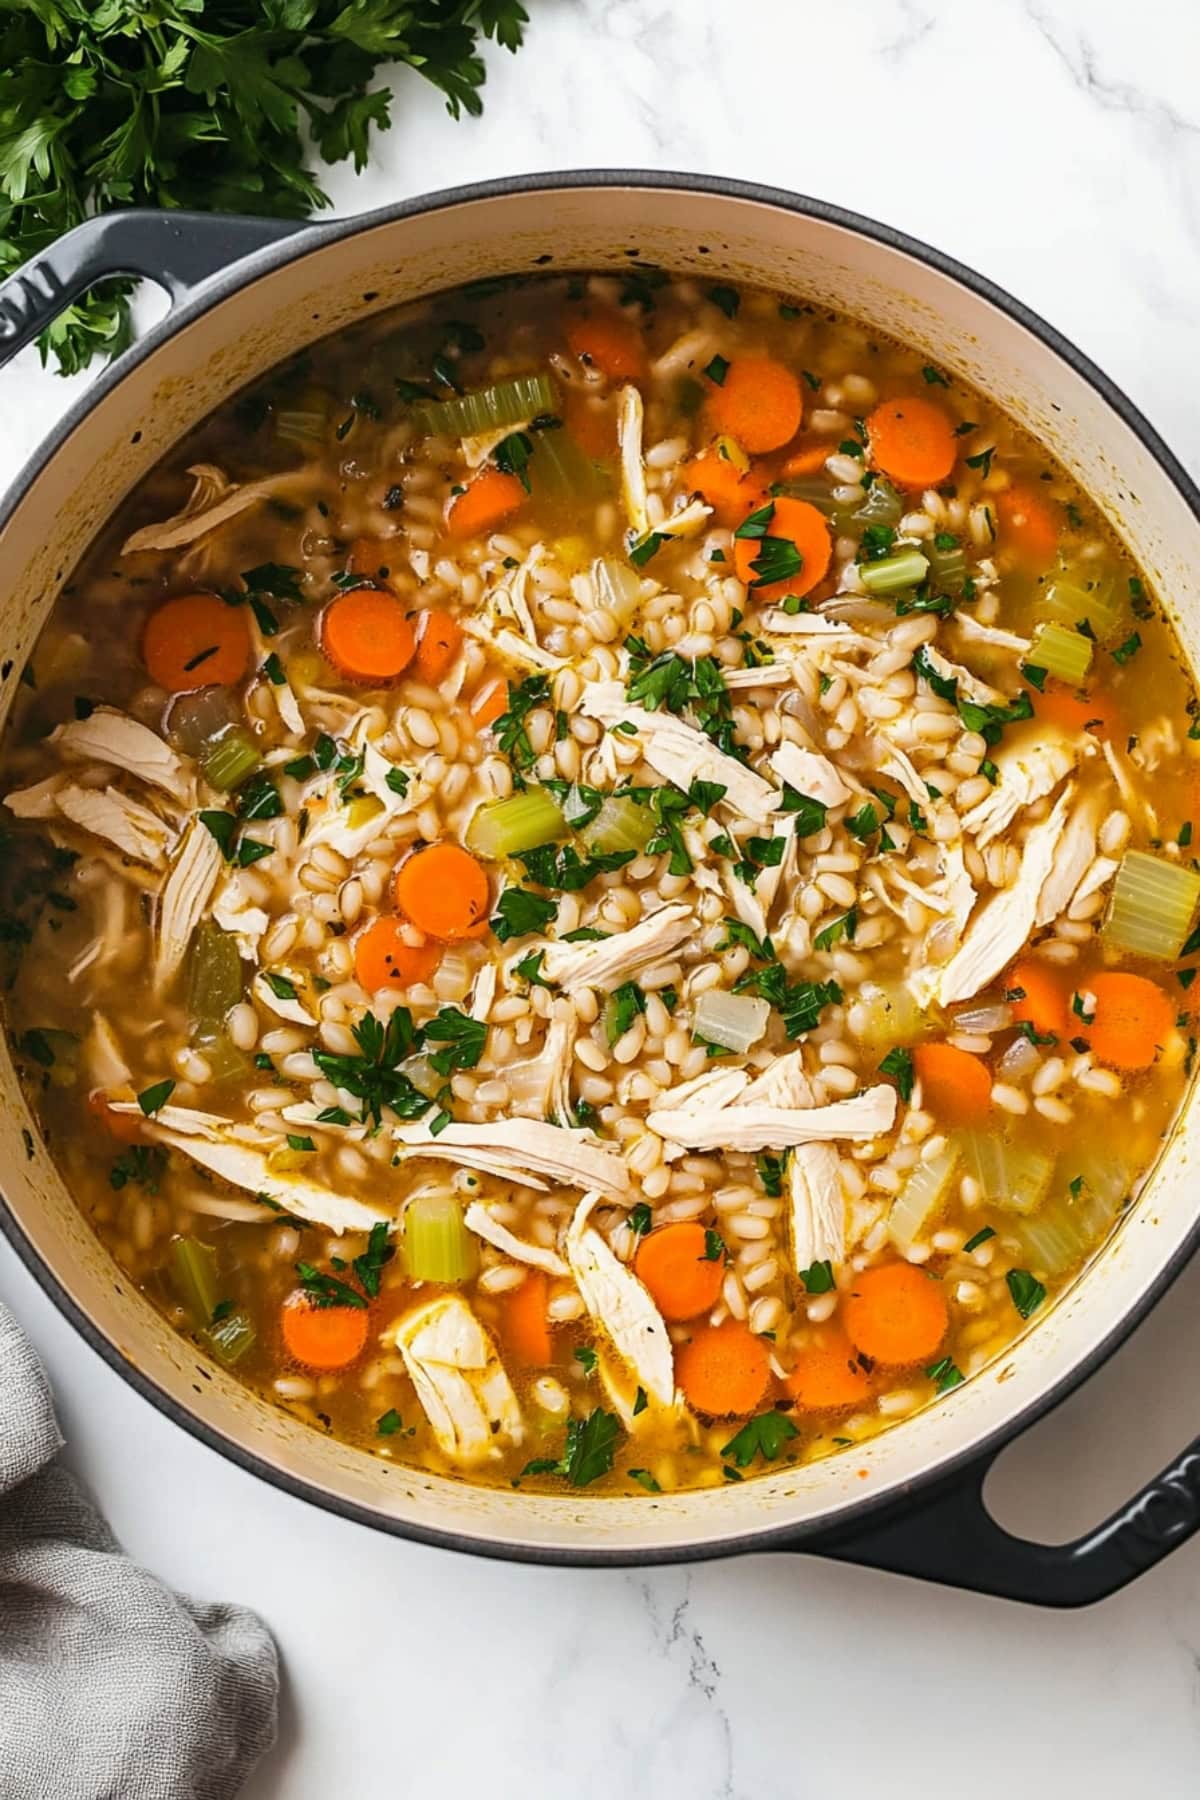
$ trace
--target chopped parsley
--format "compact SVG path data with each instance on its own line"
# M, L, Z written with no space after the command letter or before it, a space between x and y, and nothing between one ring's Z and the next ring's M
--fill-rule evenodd
M835 1285L831 1262L826 1259L815 1262L799 1273L801 1282L807 1294L816 1296L832 1291Z
M1006 1273L1006 1283L1014 1306L1023 1319L1028 1319L1046 1298L1046 1288L1026 1270L1013 1268Z
M151 1117L158 1113L168 1102L177 1084L173 1079L165 1079L146 1088L136 1096L142 1113L147 1117Z
M721 1457L730 1457L737 1469L746 1469L759 1457L766 1462L777 1460L785 1444L799 1435L797 1427L784 1413L772 1410L758 1415L750 1419L720 1450Z
M497 903L497 910L490 922L492 930L499 942L504 943L514 938L544 932L555 918L558 910L558 903L520 887L504 889Z
M878 1066L880 1072L892 1077L895 1081L902 1100L907 1104L911 1098L915 1077L912 1053L910 1049L897 1047L889 1051Z
M525 1465L520 1474L558 1474L574 1487L582 1487L611 1471L620 1428L617 1416L597 1407L585 1419L573 1418L568 1422L564 1450L559 1458L535 1458Z

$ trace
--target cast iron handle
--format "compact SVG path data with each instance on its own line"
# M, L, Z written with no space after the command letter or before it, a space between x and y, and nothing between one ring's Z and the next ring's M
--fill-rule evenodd
M820 1555L1001 1597L1049 1606L1074 1607L1092 1604L1131 1582L1200 1530L1200 1441L1198 1437L1165 1469L1095 1529L1064 1545L1044 1545L1018 1538L999 1527L983 1503L982 1487L994 1457L983 1458L929 1500L916 1499L910 1511L812 1546Z
M0 284L0 368L33 340L63 309L95 283L113 276L146 277L167 291L173 303L185 297L193 287L244 255L304 228L303 222L190 212L130 209L91 218L62 236Z

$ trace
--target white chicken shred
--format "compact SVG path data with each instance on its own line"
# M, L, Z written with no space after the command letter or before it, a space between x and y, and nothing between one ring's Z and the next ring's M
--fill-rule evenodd
M543 1190L550 1185L579 1188L592 1186L619 1197L629 1190L629 1176L623 1159L589 1132L526 1119L503 1119L481 1124L451 1123L436 1135L424 1124L403 1124L392 1128L398 1158L420 1157L446 1160L515 1181L521 1185Z
M1007 829L1016 818L1019 811L1048 795L1075 766L1076 753L1069 741L1060 735L1043 732L1032 739L1027 736L1001 748L994 759L997 773L996 782L989 794L965 815L962 821L963 830L982 848Z
M787 740L772 753L770 760L772 770L781 783L785 783L802 795L814 799L832 809L853 799L853 790L848 786L834 763L823 754L805 749Z
M570 1265L555 1250L520 1239L497 1219L478 1201L472 1201L467 1207L463 1216L466 1227L512 1260L535 1268L555 1277L570 1276Z
M59 727L48 740L66 755L76 760L106 763L121 769L148 784L158 787L182 805L188 803L194 790L194 776L169 744L157 733L121 712L107 706L97 706L87 718L68 722Z
M787 1173L792 1249L795 1268L799 1273L826 1259L836 1265L844 1261L846 1250L845 1201L841 1185L839 1158L831 1145L823 1141L796 1145L788 1158Z
M500 1457L506 1449L523 1442L524 1426L518 1401L492 1339L461 1295L440 1295L406 1312L385 1335L399 1351L439 1447L452 1461L470 1466Z
M750 1152L768 1149L779 1150L810 1141L838 1138L868 1139L887 1131L895 1120L896 1090L880 1084L847 1098L821 1107L789 1108L759 1104L708 1109L652 1107L646 1124L660 1136L694 1150L727 1149Z
M701 731L670 713L650 712L627 699L621 682L605 681L586 685L580 703L580 711L610 728L627 723L635 728L645 761L665 780L686 791L696 779L718 783L727 790L720 804L747 820L765 824L775 807L776 792L769 783L734 757L725 754Z
M574 944L548 943L540 972L547 978L568 988L586 986L608 991L618 986L638 969L662 959L694 935L698 926L692 908L681 903L669 903L631 927L604 939Z
M650 1399L665 1407L673 1402L675 1389L672 1345L664 1320L644 1284L619 1260L589 1219L600 1196L592 1192L582 1196L566 1235L567 1258L580 1295L590 1315L603 1330L617 1353L634 1371Z
M158 909L154 979L159 992L165 991L179 970L197 926L204 915L224 865L221 849L205 825L197 818L190 826L164 885Z
M55 799L59 813L79 828L110 843L132 859L157 869L163 867L174 834L158 815L111 786L102 790L69 785L58 790Z
M622 388L619 398L618 421L618 436L621 466L622 494L629 523L637 539L645 538L650 529L646 480L642 450L643 444L644 410L641 394L636 386L629 384Z

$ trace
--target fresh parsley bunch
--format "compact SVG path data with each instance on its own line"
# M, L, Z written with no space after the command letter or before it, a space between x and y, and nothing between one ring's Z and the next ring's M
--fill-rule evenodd
M528 20L521 0L0 0L0 275L7 275L65 231L94 213L131 205L210 209L299 219L330 203L307 163L312 148L328 163L352 157L357 171L366 165L371 131L389 128L392 89L370 85L381 65L407 63L444 93L450 114L479 114L485 68L478 51L483 36L516 51ZM76 373L97 354L115 355L130 342L129 282L112 282L85 296L62 314L41 340L43 362L53 353L62 374Z

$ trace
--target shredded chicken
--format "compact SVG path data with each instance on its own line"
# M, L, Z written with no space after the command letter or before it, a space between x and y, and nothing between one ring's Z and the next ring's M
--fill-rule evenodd
M520 1239L498 1220L479 1201L472 1201L463 1214L466 1227L514 1261L533 1267L555 1277L569 1277L570 1268L567 1262L554 1250Z
M968 668L947 658L931 643L924 646L924 658L929 667L943 680L954 680L961 695L983 706L1001 704L1005 699L1004 694L977 676Z
M200 820L196 818L190 826L163 888L158 911L154 980L159 992L165 991L179 970L195 930L204 914L224 864L221 851L212 835Z
M88 718L69 722L59 727L48 740L68 756L79 760L106 763L119 768L164 791L181 804L189 803L194 787L194 779L182 760L160 735L113 708L97 706Z
M836 766L828 757L788 741L779 745L770 758L771 768L781 783L786 783L799 793L832 808L844 804L853 798L853 791L846 783Z
M58 814L57 796L66 783L66 777L61 773L56 773L29 787L12 791L4 798L4 804L16 817L37 820L49 820Z
M213 901L212 914L215 923L236 938L240 954L247 960L256 960L260 941L270 926L270 917L248 890L242 871L227 871Z
M732 1103L737 1106L758 1105L788 1109L810 1107L813 1099L811 1084L804 1070L802 1050L797 1049L776 1058L766 1070L751 1081Z
M121 556L144 551L165 551L188 545L223 525L247 509L280 493L295 492L298 487L312 484L313 473L305 469L293 470L248 483L233 486L215 465L195 465L187 470L194 480L193 492L182 510L168 519L135 531L122 545Z
M682 903L670 903L633 926L606 939L574 944L550 943L545 950L541 971L545 978L569 988L587 986L608 991L620 985L635 971L666 956L694 935L698 927L692 908Z
M504 1450L523 1441L524 1429L519 1403L492 1339L462 1296L442 1294L405 1313L386 1334L401 1355L440 1449L455 1462L469 1465L500 1457Z
M989 794L965 815L962 822L964 832L973 837L981 848L1008 829L1021 809L1048 795L1074 767L1077 755L1068 740L1060 735L1043 732L1034 738L1026 737L1000 749L994 759L997 771L996 783Z
M155 868L163 868L173 832L154 812L110 786L100 790L69 785L56 792L56 805L61 815L80 828L112 844L126 856Z
M132 1077L113 1029L102 1013L93 1012L91 1027L83 1043L82 1060L91 1086L109 1091L130 1086Z
M855 631L848 625L817 613L788 614L780 608L770 608L764 613L760 629L764 635L785 635L804 640L804 650L828 650L832 652L876 651L880 648L877 640Z
M719 783L727 790L721 804L747 820L765 824L775 806L776 793L770 784L735 758L720 751L704 733L668 712L651 712L627 700L621 682L609 681L586 685L580 704L581 712L611 728L627 722L635 727L644 759L660 776L685 791L698 779Z
M255 996L263 1006L284 1020L309 1027L315 1024L314 1015L300 998L298 991L292 995L279 994L272 988L268 972L260 971L254 975L253 988ZM297 971L270 971L270 973L287 981L297 990L303 985L304 976Z
M566 1235L567 1258L579 1292L590 1315L604 1331L619 1356L632 1368L650 1399L663 1406L672 1404L675 1390L672 1345L664 1320L643 1283L618 1259L598 1231L588 1221L599 1196L590 1192L581 1199Z
M983 644L1015 653L1019 657L1025 657L1031 648L1031 639L993 626L982 624L968 611L957 611L952 616L951 622L966 641Z
M481 1124L452 1123L435 1135L424 1124L405 1124L392 1128L398 1158L420 1157L446 1160L541 1190L553 1185L578 1188L594 1187L618 1196L628 1192L629 1178L625 1163L615 1151L588 1132L526 1119L503 1119Z
M1082 880L1092 866L1095 856L1097 832L1101 816L1102 796L1094 790L1079 800L1071 813L1056 851L1052 867L1040 894L1035 921L1038 927L1048 924L1069 906Z
M878 765L880 772L897 781L909 798L919 806L925 806L931 798L928 786L907 754L897 746L881 739L882 753Z
M798 1273L825 1259L835 1264L844 1261L846 1248L845 1225L845 1201L841 1185L839 1158L831 1145L822 1141L796 1145L790 1153L787 1170L793 1260Z
M936 976L936 995L944 1006L971 997L991 982L1020 950L1034 928L1041 892L1052 867L1065 824L1073 790L1068 785L1049 816L1031 829L1023 848L1021 869L1015 884L991 897L977 912L959 948Z
M636 386L628 384L621 391L619 399L618 434L621 464L622 494L630 526L638 539L644 538L650 529L645 472L642 455L644 416L642 397Z
M556 1015L551 1019L542 1048L537 1055L508 1065L504 1071L510 1094L510 1107L513 1115L539 1119L550 1118L565 1126L570 1123L570 1073L577 1028L574 1010L569 1002L562 1002L563 1016Z
M1072 899L1078 901L1083 901L1102 889L1116 874L1120 866L1119 858L1098 857L1080 882Z
M472 1019L482 1022L487 1022L494 1001L498 977L495 964L490 962L483 964L475 978L472 993L470 1011Z
M875 1137L890 1128L895 1118L896 1090L880 1084L823 1107L788 1108L759 1104L706 1109L676 1109L655 1105L647 1116L647 1125L661 1137L698 1151L714 1149L749 1151L786 1148L805 1142L844 1137L858 1139Z

